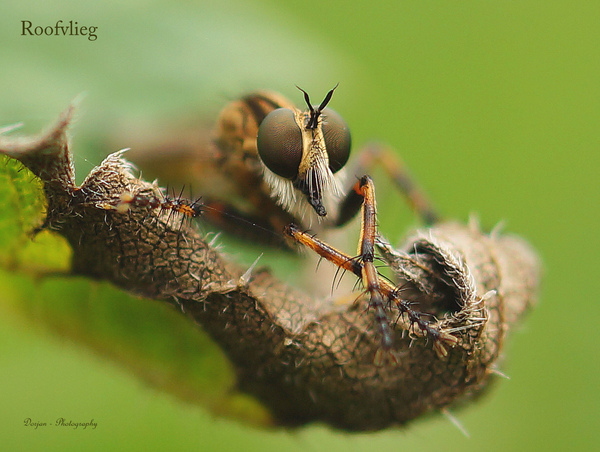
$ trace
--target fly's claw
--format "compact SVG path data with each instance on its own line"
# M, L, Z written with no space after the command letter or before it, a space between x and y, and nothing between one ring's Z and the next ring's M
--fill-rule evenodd
M459 343L459 339L449 333L438 331L438 336L434 340L433 348L438 358L442 359L447 357L449 350L449 348L453 348Z
M424 319L423 316L427 315L412 308L412 304L409 300L401 299L398 295L398 291L396 290L391 293L390 298L395 305L399 312L400 316L405 316L410 324L410 329L414 330L415 325L423 336L433 340L433 347L436 353L439 358L444 358L448 355L449 349L455 347L459 342L458 338L446 332L440 330L437 326L433 326L430 321Z

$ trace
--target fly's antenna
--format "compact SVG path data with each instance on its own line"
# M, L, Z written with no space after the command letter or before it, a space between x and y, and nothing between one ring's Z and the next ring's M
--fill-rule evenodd
M338 87L339 83L338 82L327 94L324 99L321 103L316 109L312 106L308 93L298 86L296 86L299 90L303 92L305 101L309 109L310 115L306 127L308 129L316 129L318 125L318 119L322 111L327 105L330 101L332 97L334 90Z

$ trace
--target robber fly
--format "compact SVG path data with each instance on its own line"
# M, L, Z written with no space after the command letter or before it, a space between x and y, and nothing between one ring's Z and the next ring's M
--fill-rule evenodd
M204 218L217 226L236 235L286 247L289 243L282 240L281 232L288 224L294 223L310 229L342 226L355 217L362 204L362 198L356 194L353 185L376 164L380 164L407 195L410 202L429 224L437 219L425 196L418 190L403 166L390 150L381 146L368 146L361 151L352 168L348 168L352 140L348 125L338 113L329 107L337 85L327 93L318 107L313 105L308 94L300 88L306 105L303 111L279 94L265 91L250 94L228 104L219 115L211 143L191 146L189 164L181 163L183 173L193 167L191 175L203 197L205 207ZM182 146L181 141L178 146L169 145L170 149Z
M239 209L233 204L224 204L222 199L213 200L208 197L205 202L210 206L219 207L216 211L227 214L220 217L221 223L244 217L278 235L288 223L294 222L308 226L315 223L333 223L336 212L335 208L343 192L344 168L350 156L351 137L348 125L338 113L328 107L334 93L333 87L318 106L313 106L307 93L303 91L306 109L301 111L289 101L278 94L267 92L254 93L230 104L221 112L217 124L213 159L220 174L235 182L237 194L233 198L243 198L246 203L245 208Z
M227 105L219 115L212 143L195 147L195 180L201 182L202 202L195 205L202 210L202 217L223 230L266 243L295 248L297 243L312 247L301 233L309 228L325 229L345 225L362 209L361 243L358 257L334 258L335 251L320 251L313 247L318 254L360 277L369 295L384 348L391 348L393 340L386 311L391 301L380 294L383 283L389 296L392 290L380 277L375 267L376 209L373 181L364 177L374 164L380 164L408 198L409 202L427 225L435 223L438 217L428 200L418 188L393 152L381 146L368 146L360 152L352 167L348 171L351 143L349 127L340 115L329 107L337 84L318 106L313 105L307 92L301 89L306 106L302 111L281 95L271 92L259 92L248 95ZM423 331L430 335L435 333L415 310L405 303L401 311L408 314ZM350 172L349 185L344 185L346 172ZM343 258L356 264L352 266L342 263ZM186 204L182 199L176 205ZM166 198L173 205L173 198Z
M348 165L352 141L349 127L342 117L330 107L337 84L317 107L313 105L308 94L302 89L305 105L302 110L280 94L264 91L252 93L226 105L218 116L211 135L200 126L194 133L184 128L172 134L174 138L154 137L147 133L143 141L137 144L128 135L126 143L134 142L128 157L139 164L146 175L158 176L162 183L177 187L182 180L202 195L203 219L211 223L218 229L256 242L290 249L290 242L283 239L282 231L290 222L314 230L342 226L357 215L363 199L356 195L353 185L379 163L406 195L410 203L427 223L434 223L437 218L427 199L416 186L397 157L388 148L377 145L367 146L357 153L352 165Z

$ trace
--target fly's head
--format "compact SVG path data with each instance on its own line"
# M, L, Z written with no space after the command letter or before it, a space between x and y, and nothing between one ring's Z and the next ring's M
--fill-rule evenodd
M267 115L260 125L257 138L257 146L259 155L264 168L265 179L271 188L273 195L286 210L292 212L303 212L306 206L310 206L319 217L327 217L326 203L330 200L336 200L342 193L340 182L340 171L348 161L351 145L351 138L348 126L339 114L326 107L335 91L335 86L326 96L318 108L312 105L307 93L299 88L303 92L308 108L305 112L295 108L278 108Z

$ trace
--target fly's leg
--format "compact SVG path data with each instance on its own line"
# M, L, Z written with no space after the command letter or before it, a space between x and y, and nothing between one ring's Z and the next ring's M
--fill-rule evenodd
M364 201L362 205L362 217L361 234L358 249L358 257L354 258L334 248L301 230L294 223L285 228L285 234L301 244L310 248L322 257L330 261L342 269L350 271L362 280L365 290L370 295L369 307L373 310L377 327L381 340L381 347L385 350L391 350L394 343L394 334L386 310L390 300L389 296L393 289L386 284L385 291L382 285L382 281L374 265L376 229L376 207L373 183L369 176L365 176L353 186L355 191Z
M400 297L401 290L395 287L378 273L374 265L375 255L375 242L377 237L376 214L376 205L374 189L374 184L369 176L364 176L353 186L353 192L362 199L362 216L360 238L358 248L359 257L352 257L334 248L313 236L300 230L297 225L291 224L286 227L285 234L301 244L311 249L343 270L350 271L362 280L365 290L370 295L369 308L373 310L376 324L381 341L381 348L384 352L393 350L394 344L394 330L390 321L389 312L394 305L400 315L406 315L411 325L416 325L423 335L433 340L435 350L438 356L443 357L447 355L449 348L455 346L458 341L454 336L441 331L424 318L422 313L412 308L410 301L405 300Z
M358 252L363 265L361 276L363 284L370 295L370 301L369 306L374 312L376 322L381 338L381 345L384 350L388 350L392 348L393 344L393 332L386 311L387 300L384 301L379 275L374 265L375 253L375 242L377 233L376 216L376 203L373 182L369 176L363 176L354 186L354 191L363 198L362 208L361 229L361 233Z
M440 217L433 205L423 191L414 180L399 156L386 146L378 144L372 144L366 146L360 153L351 174L360 175L369 173L372 168L377 165L381 166L389 177L407 199L408 203L421 219L425 225L430 226L438 222ZM350 190L340 204L336 226L342 226L353 218L358 212L362 203L361 197L356 194L355 190Z
M370 176L363 176L353 187L350 191L362 199L361 235L359 245L359 254L363 264L362 281L371 295L370 306L375 310L375 317L382 339L382 349L389 349L393 343L393 335L385 308L395 305L399 315L406 315L411 326L416 325L425 336L433 340L435 350L438 356L443 357L447 355L449 347L454 347L458 341L455 337L432 326L430 322L424 319L422 313L412 308L411 301L404 299L400 296L401 288L396 288L379 275L374 265L375 244L378 235L376 221L377 216L374 184ZM398 184L402 182L401 188L407 197L425 221L435 222L438 218L427 199L417 187L410 176L404 169L397 157L389 151L378 155L370 152L366 154L384 157L383 163L389 160L385 166Z

